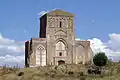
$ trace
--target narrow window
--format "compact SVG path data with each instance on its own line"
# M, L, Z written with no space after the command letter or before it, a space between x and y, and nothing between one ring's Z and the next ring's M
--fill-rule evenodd
M62 56L62 52L59 52L59 56Z
M60 20L60 29L62 26L62 22Z

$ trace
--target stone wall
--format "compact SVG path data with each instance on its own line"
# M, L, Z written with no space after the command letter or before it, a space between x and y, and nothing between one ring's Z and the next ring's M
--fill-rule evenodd
M31 38L31 39L28 43L26 42L25 50L26 48L25 55L25 62L27 65L27 59L29 59L29 63L28 64L32 67L36 66L53 65L58 65L58 61L62 61L68 64L75 63L77 64L82 62L84 63L91 60L92 56L92 51L90 47L90 42L88 41L75 41L75 37L76 37L75 33L74 22L74 16L71 14L67 12L65 12L61 10L57 10L53 11L44 15L40 18L40 32L39 37L41 38ZM29 57L28 55L29 53Z

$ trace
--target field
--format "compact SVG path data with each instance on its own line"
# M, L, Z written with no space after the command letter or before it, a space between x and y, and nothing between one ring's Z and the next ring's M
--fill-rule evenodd
M120 63L114 63L112 62L110 63L105 66L101 75L89 74L88 73L88 69L91 68L91 65L86 65L88 64L84 65L80 64L76 65L75 64L69 65L51 66L40 67L32 68L21 68L15 67L11 68L4 66L0 68L0 80L120 80Z

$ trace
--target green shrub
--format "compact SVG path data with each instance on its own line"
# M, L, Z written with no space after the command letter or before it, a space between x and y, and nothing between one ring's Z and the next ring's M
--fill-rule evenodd
M93 57L93 61L95 65L101 67L106 65L108 60L108 59L104 52L100 52L98 53Z

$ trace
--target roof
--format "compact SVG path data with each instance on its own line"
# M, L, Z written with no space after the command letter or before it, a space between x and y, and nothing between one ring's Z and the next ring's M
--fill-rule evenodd
M74 16L74 15L68 12L61 10L57 9L52 11L46 14L49 15L55 15L58 16L56 15L61 16Z

